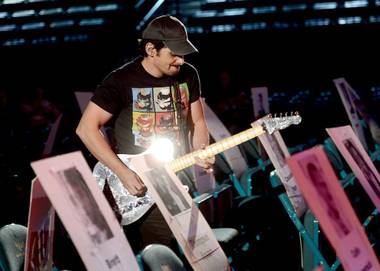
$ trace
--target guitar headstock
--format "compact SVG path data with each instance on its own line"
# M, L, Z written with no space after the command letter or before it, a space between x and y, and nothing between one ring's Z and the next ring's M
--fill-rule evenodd
M288 113L283 114L281 113L278 117L277 115L273 116L270 114L263 118L262 119L262 124L265 130L270 134L277 130L281 130L291 125L296 125L300 123L302 119L298 112L293 113L292 111L288 116Z

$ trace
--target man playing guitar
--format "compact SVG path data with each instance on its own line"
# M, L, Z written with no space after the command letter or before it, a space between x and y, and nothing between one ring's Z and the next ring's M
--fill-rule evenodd
M142 55L110 73L97 88L78 125L76 132L89 151L102 163L115 173L130 194L138 197L144 196L147 191L146 187L137 174L125 165L113 150L101 133L100 128L112 119L116 144L117 153L138 154L146 150L156 138L164 136L170 138L174 143L177 156L189 151L203 148L209 144L209 136L200 99L200 83L197 71L193 66L184 61L184 56L198 51L188 39L186 28L178 19L172 16L164 15L154 19L143 32L139 45ZM136 253L145 246L152 243L171 244L172 234L164 219L155 205L138 221L127 226L125 231L133 249ZM213 157L198 160L198 164L210 172L215 159ZM143 103L149 106L137 106L143 92L145 99L152 99ZM162 127L162 119L170 119L174 121L166 122L169 127ZM163 98L171 103L167 106L161 107Z

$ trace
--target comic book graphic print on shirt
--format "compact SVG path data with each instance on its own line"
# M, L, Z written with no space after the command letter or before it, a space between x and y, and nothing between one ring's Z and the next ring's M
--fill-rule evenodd
M174 102L176 99L174 95L175 91L173 87L168 86L166 87L140 88L132 88L133 102L132 116L133 120L132 132L134 136L134 144L145 148L149 147L154 138L159 137L165 137L170 139L174 142L178 142L179 138L179 127L177 119L177 109ZM181 83L179 87L181 98L182 118L187 118L189 107L189 92L187 83Z

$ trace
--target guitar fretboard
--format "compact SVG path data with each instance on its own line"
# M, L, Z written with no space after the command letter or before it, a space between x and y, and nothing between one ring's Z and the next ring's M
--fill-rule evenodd
M202 159L208 157L213 156L224 151L265 133L264 129L260 124L249 129L234 135L230 137L227 137L217 142L210 145L202 150L198 150L180 157L174 160L169 163L170 168L175 172L179 171L195 164L195 157L198 157Z

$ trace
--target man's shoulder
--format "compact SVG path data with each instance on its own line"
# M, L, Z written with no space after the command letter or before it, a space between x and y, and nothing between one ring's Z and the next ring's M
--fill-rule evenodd
M136 58L132 60L128 62L127 62L121 66L112 71L111 74L115 75L116 76L123 75L127 74L131 72L138 72L139 68L141 64L139 63L141 62L140 58Z
M179 76L180 80L181 78L185 80L190 80L190 78L195 78L198 76L198 72L196 68L191 64L187 62L185 62L181 67Z

